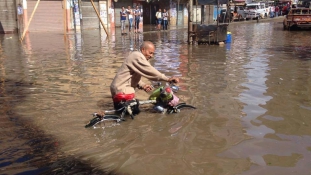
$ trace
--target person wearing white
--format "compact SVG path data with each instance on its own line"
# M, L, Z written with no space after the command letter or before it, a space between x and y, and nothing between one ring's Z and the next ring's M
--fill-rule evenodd
M161 30L162 17L162 13L160 8L157 13L156 11L156 16L158 24L157 27L158 30Z
M130 33L132 29L133 19L133 12L130 5L129 7L128 5L128 9L126 10L128 15L129 25L129 31Z

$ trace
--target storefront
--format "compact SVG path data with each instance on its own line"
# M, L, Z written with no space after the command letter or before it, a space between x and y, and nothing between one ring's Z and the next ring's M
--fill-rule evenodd
M101 26L97 11L106 28L112 23L113 23L109 17L109 8L112 0L92 0L93 5L90 0L19 0L0 0L0 33L13 33L18 31L22 33L24 29L28 32L39 31L58 31L65 32L76 29L99 29Z
M156 20L155 19L155 15L157 11L161 8L161 9L165 9L168 11L169 15L169 19L171 24L176 25L177 16L177 12L178 10L179 18L178 23L182 24L185 22L187 22L188 16L185 4L183 4L184 0L180 0L178 5L177 1L169 0L158 0L154 1L150 0L114 0L112 3L112 7L114 10L114 21L116 26L120 28L120 12L123 5L126 9L129 5L133 10L138 5L141 11L142 11L141 22L143 22L143 24L155 24Z

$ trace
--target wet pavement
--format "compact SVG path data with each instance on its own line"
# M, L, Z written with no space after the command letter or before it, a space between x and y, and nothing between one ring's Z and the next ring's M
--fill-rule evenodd
M0 137L0 174L159 174L206 174L229 175L293 174L306 175L311 173L311 131L310 127L311 101L310 77L311 67L311 49L310 30L293 31L283 31L281 20L268 20L257 23L241 22L228 25L232 36L232 43L223 46L213 45L187 45L187 29L179 28L160 32L152 31L152 26L141 34L129 34L121 37L119 30L108 40L101 30L89 30L76 34L71 33L65 36L61 33L29 33L21 44L17 35L0 35ZM150 106L143 106L142 111L136 118L119 124L112 122L101 123L97 128L85 129L84 125L92 118L91 113L112 108L109 86L119 66L131 50L137 49L144 40L151 40L156 45L156 53L152 64L159 70L169 76L179 76L182 81L178 84L181 90L176 94L184 102L197 106L197 110L185 110L178 114L166 115L154 113L149 110ZM138 99L148 99L148 94L137 91Z

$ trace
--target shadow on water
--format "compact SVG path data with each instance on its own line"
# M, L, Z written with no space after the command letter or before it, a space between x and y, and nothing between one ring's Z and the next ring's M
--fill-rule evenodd
M117 174L113 172L105 172L100 170L96 170L90 165L72 156L64 156L58 149L58 141L50 135L45 134L44 132L33 125L33 121L29 121L14 112L15 106L22 104L28 95L23 92L26 88L30 88L34 85L30 82L17 81L10 79L5 79L0 76L0 104L1 108L0 113L1 140L0 163L0 174L17 174L21 175L26 174Z
M293 32L306 31L311 31L311 28L300 28L294 25L295 26L290 27L290 31Z

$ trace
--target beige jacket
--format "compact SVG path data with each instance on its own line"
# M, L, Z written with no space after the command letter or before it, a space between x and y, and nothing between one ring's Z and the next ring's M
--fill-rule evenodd
M122 65L119 69L117 73L110 86L111 93L112 97L116 94L120 93L128 94L135 93L135 88L137 87L142 88L145 84L141 79L142 76L150 80L157 81L167 81L169 78L162 74L149 63L143 54L139 51L133 51L125 60Z

